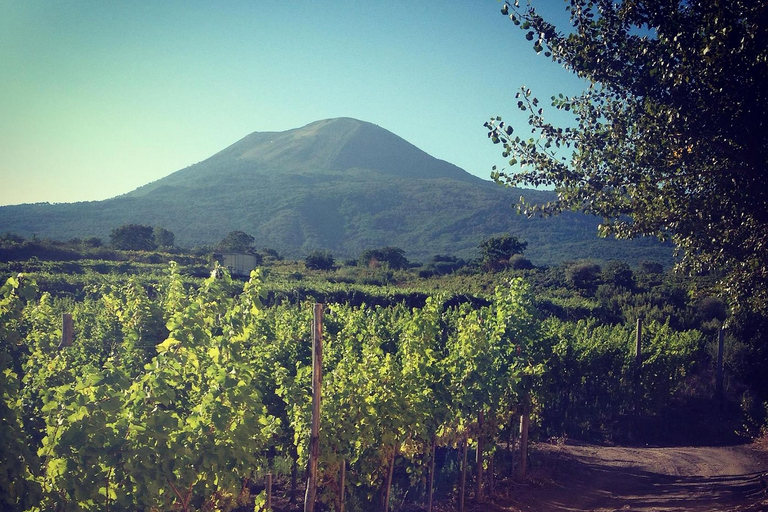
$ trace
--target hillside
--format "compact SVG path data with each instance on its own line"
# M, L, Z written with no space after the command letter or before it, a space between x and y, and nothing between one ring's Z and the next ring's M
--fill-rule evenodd
M174 232L178 245L191 246L217 243L228 231L241 230L254 236L259 247L271 247L288 256L299 257L314 249L328 249L340 258L355 257L364 249L387 245L403 247L410 260L424 260L438 253L472 258L481 239L508 231L529 243L528 257L540 264L583 258L620 259L631 262L647 259L670 263L671 249L652 240L626 242L596 238L597 219L574 213L551 219L527 219L515 214L511 206L523 192L529 201L547 201L551 192L507 189L478 178L445 161L435 159L398 136L373 124L348 118L322 120L298 129L281 132L256 132L203 161L125 194L108 200L67 204L30 204L0 207L0 231L28 236L35 235L57 239L96 236L106 239L113 228L128 223L160 225Z

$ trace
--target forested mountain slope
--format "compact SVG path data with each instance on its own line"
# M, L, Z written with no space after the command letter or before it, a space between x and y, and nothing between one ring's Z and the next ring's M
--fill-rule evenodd
M209 158L121 196L102 201L67 204L30 204L0 207L0 231L62 239L92 236L106 237L116 226L133 223L163 226L175 233L177 245L188 246L214 244L231 230L242 230L255 237L257 246L274 248L283 254L299 257L314 249L327 249L339 257L354 257L367 248L389 245L403 248L410 260L427 259L436 254L450 254L473 257L481 239L508 232L529 243L527 255L537 264L584 258L670 261L671 249L651 239L629 242L597 239L597 219L573 213L550 219L529 219L515 214L511 206L523 192L529 201L547 201L552 192L507 189L476 177L447 162L432 157L396 135L374 124L347 118L320 121L286 132L255 132Z

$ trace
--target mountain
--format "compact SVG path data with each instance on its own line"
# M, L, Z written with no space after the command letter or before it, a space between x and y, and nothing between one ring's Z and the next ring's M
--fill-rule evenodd
M0 207L0 231L60 239L94 236L107 237L113 228L129 223L160 225L174 232L179 246L214 244L232 230L243 230L256 238L258 247L270 247L289 257L300 257L314 249L328 249L338 258L355 257L364 250L387 245L402 247L410 260L425 260L439 253L472 258L481 239L508 232L529 243L527 256L539 264L582 258L671 261L671 249L651 239L628 242L596 238L597 219L573 213L546 219L529 219L515 214L511 206L523 193L530 202L550 201L553 192L509 189L473 176L453 164L436 159L394 134L373 124L345 117L315 122L301 128L280 132L255 132L203 161L125 194L108 200L67 204L28 204Z

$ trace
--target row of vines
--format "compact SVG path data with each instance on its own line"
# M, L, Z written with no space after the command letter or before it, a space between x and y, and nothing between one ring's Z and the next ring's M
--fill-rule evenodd
M311 305L282 304L266 308L260 302L261 280L257 271L244 286L218 270L198 288L187 288L173 263L166 282L155 290L136 283L98 288L80 302L39 294L33 282L21 275L8 280L0 290L0 384L2 388L0 439L0 508L23 511L158 510L231 510L263 507L263 496L249 496L251 480L282 465L300 479L307 464L311 408ZM517 430L515 418L524 408L533 411L535 421L563 425L567 420L592 421L601 414L622 414L636 403L632 328L538 319L528 284L518 278L494 291L488 306L450 305L439 296L428 298L423 308L326 305L323 329L323 380L318 499L327 510L338 510L342 466L349 509L371 510L383 506L395 463L415 501L425 497L435 445L449 449L468 444L479 452L480 467L492 468L496 452ZM646 354L640 400L646 408L668 396L685 375L701 346L698 332L675 332L666 325L650 324L645 331ZM61 341L61 312L70 312L74 320L74 342L70 345Z

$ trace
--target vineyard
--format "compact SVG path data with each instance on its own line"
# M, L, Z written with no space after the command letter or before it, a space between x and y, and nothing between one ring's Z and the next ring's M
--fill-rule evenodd
M173 263L166 277L154 288L134 280L93 288L80 300L52 297L24 275L9 278L0 291L0 338L2 342L2 443L4 447L0 485L4 508L15 510L259 510L267 507L263 481L267 473L285 481L285 497L294 511L300 507L309 459L312 406L313 303L262 305L262 280L257 270L244 285L219 268L197 287L187 284ZM494 475L512 470L510 450L521 433L521 416L535 428L552 431L569 424L598 429L616 418L661 409L689 372L704 346L699 331L675 331L667 323L649 322L643 330L643 363L635 366L635 331L632 325L601 325L589 320L572 322L539 316L530 286L519 277L497 287L482 306L433 294L420 307L326 304L322 311L322 411L319 419L317 503L325 510L388 510L410 504L427 508L433 496L463 501L474 478L472 497L477 500L494 485ZM62 313L73 317L72 342L62 335Z

